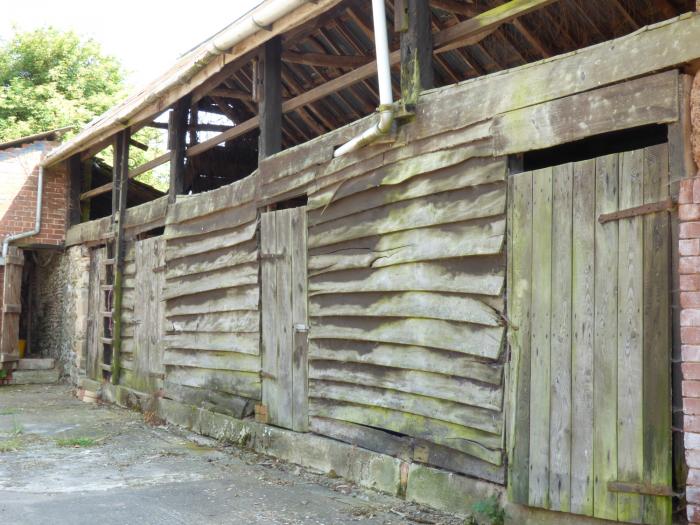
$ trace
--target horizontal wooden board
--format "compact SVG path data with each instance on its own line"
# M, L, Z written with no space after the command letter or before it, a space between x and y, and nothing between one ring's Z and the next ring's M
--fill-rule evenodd
M254 221L228 230L220 231L198 236L196 239L188 238L184 240L173 241L167 242L166 253L166 261L170 262L175 259L209 252L215 250L225 248L231 248L255 238L257 226L257 222Z
M220 210L230 208L234 205L239 205L249 202L254 199L257 182L257 173L254 173L244 179L211 191L185 197L178 197L177 202L170 207L166 224L172 224L183 223L189 220L212 214Z
M257 310L259 306L259 285L253 285L213 290L203 294L190 295L167 300L166 315L171 316L205 314L219 312L233 312L241 310Z
M168 261L166 273L166 278L169 279L220 269L237 265L256 261L258 257L257 243L253 240L249 240L231 247L225 247L187 257L172 259Z
M341 363L363 363L388 367L429 372L472 379L495 385L500 385L502 380L502 366L498 364L485 363L459 353L445 351L422 347L405 345L396 345L336 339L314 340L310 343L309 352L310 359L337 361Z
M502 393L500 388L457 377L410 370L406 370L369 365L362 363L341 363L334 361L327 361L311 360L309 368L309 378L322 381L345 382L372 387L385 388L454 402L496 411L501 410L502 400Z
M260 338L258 333L237 333L235 334L211 333L200 331L195 333L166 334L163 338L164 347L167 349L187 349L207 351L224 351L237 352L255 355L259 355Z
M229 230L236 227L255 220L257 216L257 211L255 203L241 205L235 201L230 204L235 207L225 209L203 216L198 217L186 222L168 225L165 232L165 239L170 240L178 239L183 242L196 236L208 233L224 230Z
M504 328L478 325L468 323L418 318L399 319L393 318L352 317L317 317L313 319L309 335L310 339L336 339L369 341L430 347L491 359L499 359L503 345Z
M260 323L260 315L257 310L247 311L229 312L221 312L206 314L175 316L168 315L165 325L165 329L166 333L190 332L222 332L235 333L258 332Z
M224 288L231 288L239 286L245 286L257 284L258 280L258 267L257 263L248 263L233 267L206 273L202 273L191 276L184 276L179 278L167 280L164 293L163 298L167 300L179 297L187 296Z
M479 257L466 259L453 259L432 263L425 262L404 264L374 269L358 269L338 271L308 278L310 295L331 293L409 291L436 291L499 296L503 289L504 275L502 258Z
M391 204L358 213L309 228L308 244L310 248L376 235L452 222L457 222L505 214L506 189L504 184L490 184L476 187L445 192Z
M229 393L253 399L261 399L261 386L259 374L251 372L228 371L176 366L166 366L166 377L169 382L185 386L207 389Z
M494 154L501 155L547 148L555 145L573 141L595 135L649 124L666 123L678 120L678 71L670 71L654 75L528 107L501 115L494 120Z
M492 447L497 447L503 427L501 414L497 412L435 398L431 398L390 389L371 387L347 383L311 380L309 386L310 396L315 398L341 401L349 403L370 406L376 406L419 415L476 429L480 431L474 439Z
M309 404L309 415L335 419L382 428L408 435L426 439L461 451L489 462L496 465L502 464L502 452L482 445L472 440L473 431L464 427L447 423L417 415L376 407L349 404L312 398Z
M226 414L241 419L254 413L254 402L250 399L223 392L207 389L185 386L170 382L166 380L164 383L164 397L168 399L172 399L182 403L199 407L205 408L214 412Z
M229 370L249 372L259 372L261 363L259 356L243 353L174 349L169 349L164 352L163 361L163 365L183 366L212 369L221 370Z
M429 173L415 175L410 171L405 176L400 172L383 169L366 172L355 178L343 182L313 195L309 200L312 206L309 213L310 224L314 225L364 210L378 207L395 202L430 195L436 193L497 182L505 180L506 167L504 159L484 158L473 158L452 166L440 167Z
M505 216L496 216L483 219L428 227L357 239L314 249L309 259L309 267L310 275L317 275L325 272L356 268L376 268L411 262L433 261L458 257L468 257L482 255L494 255L501 252L504 244L505 224Z

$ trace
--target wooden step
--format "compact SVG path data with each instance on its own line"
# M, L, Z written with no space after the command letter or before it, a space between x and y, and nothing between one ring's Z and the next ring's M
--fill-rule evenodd
M100 365L102 370L108 372L112 373L111 372L112 369L110 364L104 364L104 363Z
M113 312L109 311L104 311L100 313L101 316L107 318L112 318L113 316Z
M13 371L11 381L10 379L9 384L19 385L38 384L53 384L58 382L60 378L60 372L56 369L52 369L50 370L17 370Z
M55 360L51 358L29 358L25 359L20 359L17 364L17 370L51 370L55 368Z
M102 344L111 345L112 345L113 340L111 338L107 338L104 337L100 338Z
M104 291L113 291L113 285L101 285L101 290Z
M105 259L104 261L104 265L106 266L110 266L115 264L115 259L113 258L109 258L111 259Z

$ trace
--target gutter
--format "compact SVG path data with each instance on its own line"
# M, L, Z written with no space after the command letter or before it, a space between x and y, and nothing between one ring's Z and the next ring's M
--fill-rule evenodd
M395 116L391 80L391 67L389 53L390 55L386 21L385 5L384 0L372 0L375 44L380 102L378 109L379 115L379 121L372 127L335 150L334 157L338 157L357 150L372 143L390 132Z
M190 58L188 66L154 86L150 93L135 105L123 109L117 113L104 116L123 125L127 125L133 117L158 100L175 87L186 84L200 71L206 67L214 58L228 51L238 43L262 30L269 30L274 23L307 3L316 3L317 0L268 0L253 10L251 14L238 20L215 36ZM86 131L76 136L64 147L60 147L53 151L50 157L46 159L42 165L47 166L57 161L53 159L69 156L78 149L75 144L80 142L81 135L89 136L91 132Z
M0 266L4 266L10 243L19 240L39 234L41 227L41 214L43 198L44 167L40 164L38 177L36 207L35 218L35 225L33 230L11 235L5 238L2 245L2 256L0 259Z

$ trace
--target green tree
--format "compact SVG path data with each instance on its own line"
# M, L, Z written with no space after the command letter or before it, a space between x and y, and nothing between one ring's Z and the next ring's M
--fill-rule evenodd
M64 126L75 125L79 127L103 112L125 96L124 71L116 58L104 54L99 44L92 39L83 39L73 32L62 32L52 28L45 28L27 32L14 34L8 40L0 41L0 142Z

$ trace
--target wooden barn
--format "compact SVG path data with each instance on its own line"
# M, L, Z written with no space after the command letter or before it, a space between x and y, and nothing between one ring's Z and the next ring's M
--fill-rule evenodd
M66 252L83 251L90 283L79 299L83 337L76 338L80 386L120 403L138 405L172 422L421 503L460 512L496 495L513 524L700 523L700 324L700 185L694 184L700 152L700 67L700 16L691 0L267 0L181 59L163 75L46 156L44 169L69 171L72 224L65 237ZM130 135L145 126L168 129L169 151L142 166L129 166ZM131 208L125 201L133 178L169 162L170 194ZM105 147L113 147L112 179L98 183L82 167ZM111 211L95 215L92 204L111 195Z

